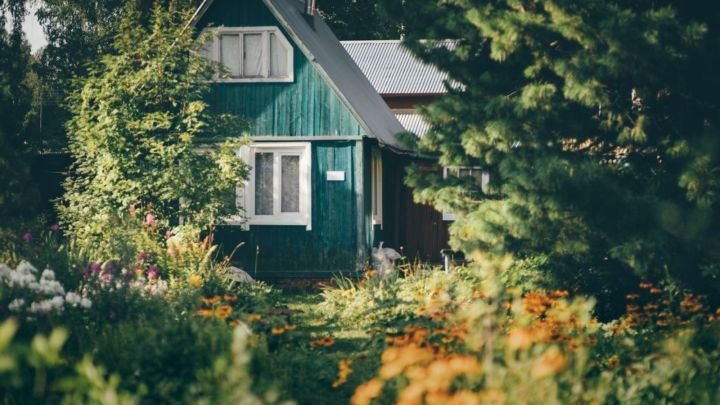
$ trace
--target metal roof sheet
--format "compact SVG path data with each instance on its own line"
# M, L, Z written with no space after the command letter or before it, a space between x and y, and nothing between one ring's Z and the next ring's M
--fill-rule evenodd
M444 82L448 79L448 75L431 65L422 62L398 40L370 40L366 41L342 41L341 43L377 91L381 94L404 94L408 95L429 94L442 94L446 93ZM454 46L455 42L450 40L440 41L439 46Z
M418 113L414 112L396 112L395 115L406 131L413 133L419 137L423 137L428 131L431 125Z
M304 13L304 0L262 0L287 31L309 60L313 63L368 133L378 139L379 143L400 152L409 152L408 148L395 137L396 134L405 131L403 127L364 74L345 50L332 31L317 13L311 17ZM193 22L197 22L214 1L204 0L193 18Z

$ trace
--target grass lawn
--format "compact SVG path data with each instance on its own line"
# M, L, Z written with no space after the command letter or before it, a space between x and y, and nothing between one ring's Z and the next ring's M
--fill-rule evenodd
M322 317L316 307L322 300L321 295L314 293L286 293L280 299L276 307L284 307L297 312L290 316L290 321L298 327L275 337L271 341L269 358L262 362L271 365L271 376L283 384L284 394L302 404L328 404L347 403L352 395L356 386L372 377L376 369L378 360L367 355L371 337L366 331L345 326L341 327L337 323ZM333 389L333 382L338 378L338 362L352 358L352 371L346 383ZM310 342L314 339L331 336L335 340L332 345L312 348Z

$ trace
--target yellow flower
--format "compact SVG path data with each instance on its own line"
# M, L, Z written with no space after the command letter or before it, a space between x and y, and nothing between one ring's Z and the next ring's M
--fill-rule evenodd
M347 382L348 377L352 370L351 368L352 360L350 359L346 359L340 361L338 365L338 375L337 379L333 383L331 387L336 388L343 384Z
M370 401L378 396L381 392L384 385L384 381L377 379L372 379L361 385L355 390L355 392L350 401L352 405L365 405L370 404Z
M290 330L294 330L298 327L295 324L289 323L285 325L284 328L289 331Z
M565 368L567 362L564 356L557 347L553 347L547 351L533 363L531 371L532 376L536 379L540 379L557 373Z
M234 294L227 294L223 296L223 299L224 301L229 303L234 302L237 300L237 296Z
M198 288L202 286L203 282L202 283L202 278L198 275L193 275L188 278L188 283L192 286Z
M232 307L231 307L227 305L225 305L218 307L215 311L215 316L219 319L227 319L233 311Z

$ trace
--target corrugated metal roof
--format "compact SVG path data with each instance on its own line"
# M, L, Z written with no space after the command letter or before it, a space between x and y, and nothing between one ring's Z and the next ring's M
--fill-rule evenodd
M416 57L398 40L380 40L378 41L341 41L342 44L355 62L370 81L377 92L384 95L391 94L406 94L410 95L427 94L442 94L447 93L443 82L448 79L447 74L440 71L435 67L424 63ZM454 46L454 41L442 41L441 46Z
M406 131L413 133L419 137L423 137L428 131L431 125L419 114L415 112L396 112L395 115L400 123L402 124Z
M317 13L311 17L304 14L304 0L263 0L265 4L293 38L309 60L312 61L331 86L335 88L337 93L366 131L377 139L382 144L400 152L409 152L408 148L397 139L394 135L405 130L393 113L360 69L345 50L331 30ZM197 22L214 1L204 0L193 18L193 22Z

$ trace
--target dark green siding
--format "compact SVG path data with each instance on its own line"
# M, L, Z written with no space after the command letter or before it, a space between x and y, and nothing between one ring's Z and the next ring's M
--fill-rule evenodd
M248 135L279 136L288 136L367 135L356 119L315 67L304 55L287 32L283 28L283 33L294 47L294 83L223 83L213 85L213 90L208 100L216 111L230 113L244 117L252 123ZM261 0L246 0L242 1L216 0L196 27L202 29L208 26L276 26L280 25Z
M262 278L273 277L304 276L310 277L327 276L339 272L351 273L361 268L367 259L367 239L364 209L363 148L363 141L325 141L312 143L312 231L307 231L304 226L251 226L250 231L243 231L238 227L223 227L218 230L218 237L227 253L239 243L244 243L232 260L250 273ZM345 182L326 182L326 171L345 171Z

